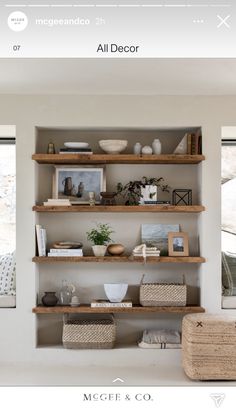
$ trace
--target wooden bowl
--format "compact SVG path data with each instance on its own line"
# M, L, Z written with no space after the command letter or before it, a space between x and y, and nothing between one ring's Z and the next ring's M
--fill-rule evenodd
M113 243L115 244L110 244L107 249L108 253L113 256L118 256L124 253L125 247L121 244L117 244Z
M64 241L60 242L57 242L53 243L52 247L56 249L81 249L83 246L84 245L80 242L71 242Z

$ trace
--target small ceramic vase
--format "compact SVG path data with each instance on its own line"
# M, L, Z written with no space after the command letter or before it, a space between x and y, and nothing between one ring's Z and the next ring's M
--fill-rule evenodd
M42 302L44 306L53 307L51 306L56 306L56 305L58 301L58 299L56 295L56 292L45 292L44 296L42 298Z
M55 148L54 143L50 142L51 143L48 143L47 153L50 154L55 154Z
M142 149L142 154L145 155L151 155L152 153L152 148L149 146L144 146Z
M154 154L156 155L161 154L162 145L160 140L158 139L154 139L152 143L152 147L153 153Z
M106 250L107 250L107 246L105 245L96 245L92 246L92 251L93 249L94 256L98 257L102 257L105 256Z
M141 154L142 147L141 143L138 142L134 145L133 150L134 154L137 155Z
M114 243L115 244L110 244L107 249L108 253L111 255L118 256L122 254L122 252L123 254L125 249L124 246L122 244L118 244Z

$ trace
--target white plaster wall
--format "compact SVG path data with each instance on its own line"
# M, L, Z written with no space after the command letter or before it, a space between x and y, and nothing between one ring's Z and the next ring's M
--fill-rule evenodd
M235 139L236 137L236 127L234 126L231 126L227 127L223 127L222 130L222 139Z
M161 97L151 96L83 96L25 96L3 95L0 98L0 125L16 125L17 153L17 306L15 310L5 309L0 311L0 351L2 359L13 362L26 361L41 363L51 362L86 364L106 362L128 364L138 362L132 358L132 351L109 352L110 358L102 351L96 351L96 360L93 351L77 352L52 349L36 349L36 317L31 313L38 287L37 279L37 268L31 261L35 249L34 236L35 215L31 209L36 197L35 165L30 159L35 150L35 126L94 127L132 127L143 128L197 126L203 126L203 151L207 160L202 166L201 180L202 188L202 202L208 210L199 217L201 236L201 254L206 257L207 263L201 267L201 303L208 311L215 312L220 310L221 294L220 251L220 154L221 126L236 126L236 97L203 97L165 96Z
M0 128L0 137L1 137L5 138L4 137L8 138L7 137L11 138L12 137L14 138L16 134L16 131L15 126L7 125L1 125Z

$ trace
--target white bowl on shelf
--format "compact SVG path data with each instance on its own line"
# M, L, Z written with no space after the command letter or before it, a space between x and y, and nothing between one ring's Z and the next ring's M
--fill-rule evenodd
M111 283L109 284L104 284L104 289L107 297L110 302L121 302L124 298L127 292L128 286L128 284L126 283Z
M128 141L126 140L116 140L108 139L106 140L100 140L99 143L100 148L108 154L118 154L125 150L128 144Z

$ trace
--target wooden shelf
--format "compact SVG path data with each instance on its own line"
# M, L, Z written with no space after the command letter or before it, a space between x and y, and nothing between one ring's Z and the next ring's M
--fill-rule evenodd
M112 206L94 205L96 206L83 205L61 206L51 206L35 205L32 209L37 212L56 213L67 212L71 213L84 212L103 212L122 213L120 212L129 213L135 213L133 212L142 213L148 212L153 213L159 213L163 212L168 213L199 213L205 211L205 207L200 205L188 206L158 205L150 205L128 206L116 205Z
M39 257L37 256L32 258L32 261L38 263L57 263L61 262L78 263L109 263L143 263L144 259L141 257L136 257L125 255L127 256L111 256L97 257L93 256L73 257ZM146 259L147 263L205 263L205 258L201 257L192 256L188 257L155 257L151 256Z
M121 307L113 308L115 307L107 308L91 308L90 305L83 305L76 307L66 306L62 306L46 307L42 305L32 308L32 312L38 314L52 314L75 313L145 313L180 313L184 314L191 313L196 313L205 312L204 308L197 306L175 307L144 307L139 305L135 305L132 307Z
M95 154L89 155L71 154L67 155L63 154L34 154L31 159L41 164L197 164L206 159L203 155L177 155L173 154L163 155L165 154L157 155L148 155L140 156L132 154L119 154L115 155L109 154Z

